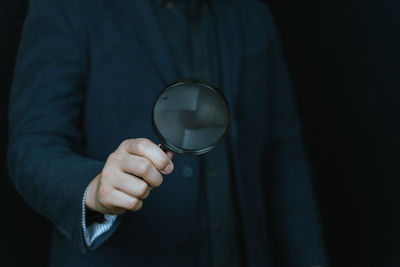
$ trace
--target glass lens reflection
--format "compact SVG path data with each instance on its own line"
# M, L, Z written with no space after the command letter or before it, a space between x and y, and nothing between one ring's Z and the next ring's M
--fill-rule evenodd
M229 110L226 102L222 96L212 88L202 83L196 82L182 82L171 86L164 90L156 101L153 112L153 122L156 129L163 139L174 146L182 150L201 150L213 145L222 138L229 124Z

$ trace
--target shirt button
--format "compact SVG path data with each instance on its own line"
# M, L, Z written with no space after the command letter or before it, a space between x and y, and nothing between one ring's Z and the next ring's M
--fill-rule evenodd
M186 178L191 178L193 175L193 171L191 167L189 166L184 166L182 170L182 175Z

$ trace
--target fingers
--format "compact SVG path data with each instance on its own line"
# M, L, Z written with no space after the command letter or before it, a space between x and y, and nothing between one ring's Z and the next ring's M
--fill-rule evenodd
M141 179L123 172L121 172L118 179L115 180L113 186L117 189L131 196L135 197L139 199L145 199L149 195L151 188L146 182Z
M164 174L170 174L173 170L173 164L171 160L167 154L163 152L161 148L149 140L144 138L138 138L136 139L131 139L124 141L121 145L119 149L124 150L129 153L135 155L143 157L149 160L160 172Z
M148 189L146 194L145 194L143 197L139 198L143 200L148 198L152 189L150 186L149 189Z
M134 155L127 155L120 163L120 167L124 172L129 173L141 178L148 183L151 187L156 187L160 186L163 181L163 176L150 161L146 158Z
M144 203L139 199L131 196L121 191L114 189L109 189L111 191L99 192L99 204L103 207L105 211L104 213L120 214L125 210L137 211L141 209Z
M91 181L85 203L91 209L107 214L121 214L126 210L137 211L143 206L142 200L149 196L151 188L160 186L163 181L163 174L168 174L172 172L174 167L172 162L173 152L164 153L159 147L147 139L140 138L138 139L132 139L124 141L117 150L110 154L101 173Z
M169 158L172 159L174 154L173 152L169 151L166 152L166 153Z

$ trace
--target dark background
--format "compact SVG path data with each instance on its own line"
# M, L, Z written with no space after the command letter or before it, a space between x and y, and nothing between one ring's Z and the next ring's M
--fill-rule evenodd
M400 41L398 32L400 28L400 2L391 0L338 0L332 1L310 0L268 0L269 4L276 19L294 83L304 129L306 144L315 173L315 186L322 217L325 236L331 266L400 266L400 218L399 214L400 194L400 126L399 122L400 108Z
M400 266L400 217L399 213L400 193L400 126L398 122L400 101L400 40L399 36L400 22L400 2L392 0L340 0L332 1L310 0L267 0L279 29L293 83L303 124L306 146L314 171L314 180L330 264L335 267L374 266ZM0 141L0 194L2 207L1 216L1 261L10 266L46 266L51 232L49 222L30 209L17 195L7 177L5 167L6 129L3 129ZM6 125L7 102L12 76L14 61L27 4L27 0L10 0L0 2L0 25L1 29L0 50L1 68L0 79L1 105L0 116L2 125Z
M8 98L12 77L16 52L28 1L26 0L2 0L0 3L0 65L0 116L2 128L0 142L0 203L1 207L0 216L1 220L0 255L0 266L9 267L38 266L43 267L47 266L51 230L51 226L49 222L29 208L17 194L7 176L5 161L5 154L7 142L7 136L6 132L7 118Z

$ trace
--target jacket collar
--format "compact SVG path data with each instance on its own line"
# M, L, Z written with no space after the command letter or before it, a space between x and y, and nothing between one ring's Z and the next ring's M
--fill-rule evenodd
M154 13L150 5L147 0L115 0L114 2L117 6L121 14L118 17L122 26L135 34L145 52L153 64L157 69L161 79L163 80L164 84L168 84L176 80L178 76L174 63L167 46L167 43L154 15Z
M136 35L145 52L153 64L157 69L160 77L166 85L171 83L178 79L178 74L166 41L151 7L148 0L114 0L118 12L117 16L122 26L129 31ZM214 7L216 11L217 20L217 27L221 60L222 88L231 104L234 105L239 83L240 43L239 29L238 27L236 9L233 4L220 0L214 2Z

